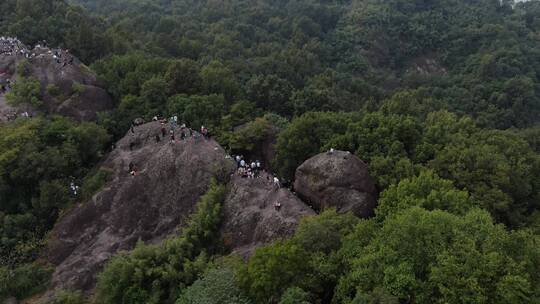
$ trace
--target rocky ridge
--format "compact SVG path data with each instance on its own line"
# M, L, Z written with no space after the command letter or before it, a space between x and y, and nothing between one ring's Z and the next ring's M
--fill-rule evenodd
M79 203L61 217L51 232L43 259L55 267L48 296L60 289L74 289L89 292L94 288L98 274L110 258L120 251L133 249L137 242L156 243L177 234L196 207L197 202L207 190L212 179L216 178L222 182L228 181L228 192L222 206L222 222L220 232L223 243L229 251L247 258L258 246L293 235L300 220L316 213L287 188L280 188L273 183L273 176L263 172L259 178L244 178L235 173L237 165L218 143L198 135L182 140L171 141L169 137L170 126L156 121L133 127L119 142L100 167L111 173L110 179L103 188L88 201ZM301 198L305 199L318 210L335 205L340 212L351 211L364 218L371 214L375 203L375 187L367 173L367 166L357 158L345 152L337 152L315 156L298 168L296 186ZM331 204L338 201L341 205Z
M39 109L28 106L15 108L6 104L5 96L0 91L0 121L5 120L15 114L26 111L32 114L42 112L67 116L79 121L97 120L97 112L109 110L113 107L112 99L102 87L94 73L66 50L37 46L32 50L21 44L19 48L24 51L27 56L16 53L8 53L0 54L0 84L6 84L8 80L16 83L20 73L19 69L25 67L25 77L31 77L38 80L41 88L40 93L43 104ZM62 56L62 60L57 56Z

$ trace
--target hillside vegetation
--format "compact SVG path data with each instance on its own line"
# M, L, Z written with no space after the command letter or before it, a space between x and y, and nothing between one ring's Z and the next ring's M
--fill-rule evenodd
M78 122L52 115L0 124L0 299L12 296L21 299L46 289L51 267L36 259L47 240L47 233L62 214L100 189L108 177L97 169L110 145L127 133L134 119L175 116L196 130L203 124L229 153L259 158L270 137L275 137L274 156L268 166L284 181L292 183L296 169L308 158L331 149L349 151L367 163L380 195L374 218L364 219L330 210L303 219L294 236L259 248L246 262L222 251L217 236L226 185L213 184L184 230L160 245L141 245L112 259L100 276L94 296L68 290L60 293L54 303L356 303L538 303L540 291L540 1L482 0L257 0L169 0L5 0L0 3L0 35L16 36L29 46L44 40L72 51L95 72L115 102L113 111L99 113L97 122ZM82 186L82 196L71 195L68 184L73 181Z

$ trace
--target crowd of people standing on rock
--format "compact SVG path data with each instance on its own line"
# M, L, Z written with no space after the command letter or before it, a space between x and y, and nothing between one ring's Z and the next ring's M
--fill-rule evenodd
M69 65L73 65L75 61L75 57L71 54L69 50L55 49L49 48L46 41L41 41L35 45L34 49L29 48L18 39L13 37L0 36L0 59L7 57L11 59L15 58L15 63L20 59L25 59L29 62L38 62L42 61L47 62L53 62L60 70ZM6 94L11 90L14 83L10 71L6 71L0 70L0 96ZM19 112L15 110L11 111L4 110L0 119L9 121L15 119L20 116L28 118L32 116L27 112Z
M160 122L161 126L158 133L154 135L156 143L159 143L169 135L172 144L177 142L177 133L180 141L182 141L189 137L198 138L202 137L205 139L210 139L210 134L208 130L205 126L201 126L200 133L188 128L185 123L179 124L177 116L161 119L156 116L151 120ZM232 158L237 164L236 173L240 177L249 179L264 178L276 191L280 189L282 185L278 177L275 175L268 174L259 160L251 161L246 161L242 155L235 155L231 156L227 155L226 158ZM140 119L136 119L132 123L130 131L133 137L136 132L136 127L144 123L144 120ZM128 171L130 175L135 176L138 174L138 167L130 160L128 167ZM272 204L277 212L281 209L281 202L276 201ZM135 144L133 140L130 144L130 150L132 150Z
M0 55L12 56L13 55L20 55L28 58L29 54L28 50L21 41L16 38L11 37L7 37L1 36L0 39Z
M237 164L237 174L242 177L245 178L258 178L263 170L261 163L259 160L248 162L245 161L243 156L241 155L235 155L234 158Z
M48 58L52 58L62 68L68 65L73 65L75 59L69 50L55 49L49 48L45 40L40 42L31 50L27 47L19 40L17 38L9 37L2 37L0 39L0 56L14 56L26 58L31 61Z
M237 173L240 177L245 178L251 178L251 179L263 177L266 178L269 183L273 185L276 190L281 188L281 183L278 177L274 175L266 174L266 170L262 166L261 162L259 160L248 162L250 161L246 161L242 155L236 155L233 157L237 165Z
M250 162L245 160L242 155L236 155L233 157L236 162L237 166L237 173L240 177L245 178L251 179L260 178L266 178L268 182L276 191L281 188L281 184L279 178L275 175L266 174L266 172L263 168L260 161L258 160ZM273 204L276 211L279 211L281 208L281 202L276 200Z

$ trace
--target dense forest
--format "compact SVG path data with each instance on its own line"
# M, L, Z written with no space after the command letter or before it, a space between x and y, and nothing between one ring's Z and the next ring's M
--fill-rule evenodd
M0 124L0 300L11 295L21 299L43 291L52 269L35 261L58 217L81 199L70 194L67 187L72 180L81 185L83 199L93 195L105 182L108 174L95 168L112 143L125 134L134 118L177 115L194 128L204 124L229 153L255 154L268 133L278 129L274 170L284 180L293 180L295 169L307 158L330 149L349 150L367 163L381 193L374 218L363 219L329 210L303 220L294 236L258 249L247 262L223 252L216 235L225 186L216 182L201 199L187 226L179 235L158 245L138 244L134 251L114 257L99 277L95 295L89 300L77 291L64 290L52 303L419 303L539 303L540 292L540 1L514 2L510 0L256 0L159 0L3 0L0 4L0 35L15 36L30 45L43 41L69 49L95 72L115 101L114 111L99 113L99 121L79 123L60 116L46 116Z

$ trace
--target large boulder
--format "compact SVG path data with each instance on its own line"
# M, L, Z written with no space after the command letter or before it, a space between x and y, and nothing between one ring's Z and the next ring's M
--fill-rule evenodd
M319 211L331 207L336 208L338 212L351 212L360 217L366 218L372 216L376 206L377 196L377 191L374 181L369 174L367 165L357 157L349 152L339 151L334 151L317 155L307 160L296 170L294 186L295 190L300 197L315 209Z
M223 221L221 232L224 244L235 253L245 257L249 256L257 247L278 239L289 237L293 235L301 218L305 216L314 215L314 211L307 206L286 188L277 189L272 183L271 176L264 174L259 178L252 179L236 176L232 178L230 189L223 206ZM280 202L281 206L277 211L274 204Z
M77 205L60 218L50 234L48 245L44 258L56 267L52 279L52 289L72 289L89 290L94 287L97 275L103 267L104 263L120 250L131 250L139 240L149 243L156 243L171 235L184 225L186 220L192 212L201 195L207 191L211 179L227 177L234 171L234 163L216 142L199 137L171 143L167 136L157 143L156 136L160 134L162 125L158 122L153 122L137 126L119 141L102 166L111 172L112 176L103 189L86 202ZM135 167L136 174L131 176L128 167L131 162Z

